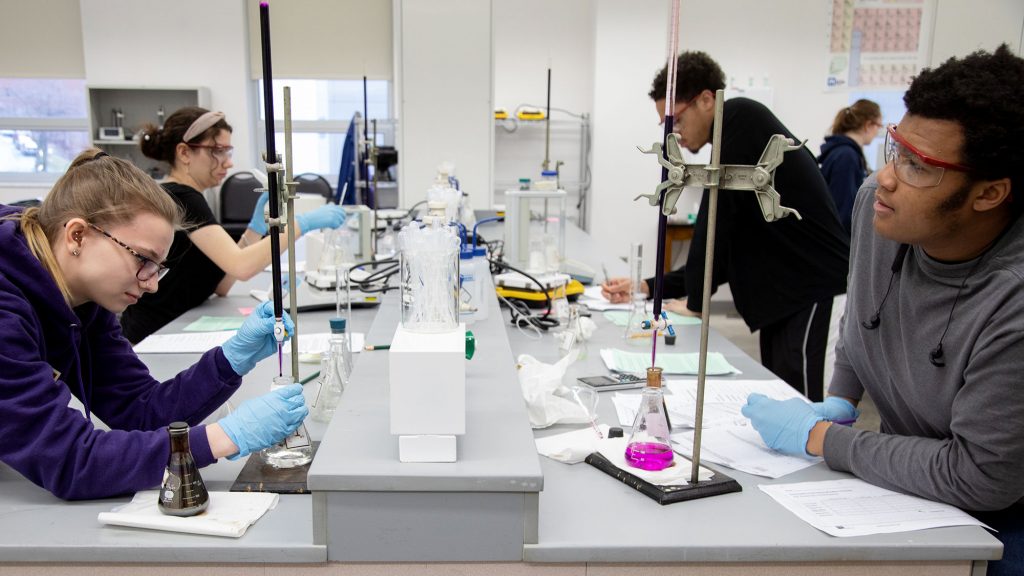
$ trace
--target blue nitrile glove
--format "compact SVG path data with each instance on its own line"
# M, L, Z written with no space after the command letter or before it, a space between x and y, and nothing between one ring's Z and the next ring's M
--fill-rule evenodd
M227 459L233 460L274 445L283 440L299 426L308 414L308 409L305 403L302 385L292 384L272 391L261 396L244 401L232 412L217 422L234 444L239 448L239 452Z
M269 198L269 191L264 191L259 197L253 212L248 228L262 236L266 235L268 230L264 211Z
M768 447L785 454L809 457L806 447L810 431L817 422L824 420L807 402L799 398L793 398L783 401L775 400L759 393L752 393L741 410L742 414L750 419L753 426L758 432Z
M845 399L837 396L829 396L822 402L812 403L811 406L815 413L826 420L845 425L849 425L859 417L860 411Z
M302 234L316 230L326 228L338 228L346 221L347 215L343 208L338 205L329 203L312 211L297 215L295 219L299 227Z
M253 369L256 363L274 353L277 348L277 342L274 337L274 325L275 321L272 301L264 301L256 307L254 311L246 319L234 336L221 346L225 357L237 374L244 375ZM285 311L282 318L287 332L285 340L294 332L294 324Z

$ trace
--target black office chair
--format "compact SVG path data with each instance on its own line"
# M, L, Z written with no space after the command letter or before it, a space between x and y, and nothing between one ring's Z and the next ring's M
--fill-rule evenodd
M21 200L9 203L9 206L26 208L31 207L37 207L41 206L42 200L38 198L31 199Z
M250 172L243 171L233 174L224 181L220 190L220 216L221 224L233 239L238 240L247 228L259 196L254 190L262 187L262 183Z
M295 179L297 183L296 193L318 194L324 196L329 202L333 197L334 193L329 181L320 175L313 173L304 173L296 176Z

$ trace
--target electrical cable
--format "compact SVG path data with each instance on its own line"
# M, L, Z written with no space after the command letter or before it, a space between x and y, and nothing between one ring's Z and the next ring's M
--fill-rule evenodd
M544 295L548 308L539 316L530 311L527 305L520 300L501 298L509 304L512 316L511 320L514 325L522 327L524 323L532 325L543 332L560 325L559 321L555 318L550 317L553 310L553 303L549 293L542 283L529 274L502 261L490 259L487 261L501 269L507 269L522 275L536 284ZM512 302L516 302L516 306L512 306Z

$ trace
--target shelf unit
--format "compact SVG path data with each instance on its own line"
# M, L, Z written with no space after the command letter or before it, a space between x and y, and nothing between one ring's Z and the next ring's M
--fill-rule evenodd
M147 123L160 124L157 112L162 107L166 118L179 108L190 106L210 107L210 97L208 88L198 87L111 87L96 86L88 88L90 131L93 137L93 144L111 155L127 159L156 178L163 177L167 168L165 164L148 158L143 155L134 136ZM110 140L97 138L100 127L113 126L113 112L117 108L123 112L122 126L125 134L125 140Z

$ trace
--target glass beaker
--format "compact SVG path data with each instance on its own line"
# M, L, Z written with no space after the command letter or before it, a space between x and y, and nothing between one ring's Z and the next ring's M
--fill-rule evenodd
M669 421L662 388L662 369L657 367L647 367L647 384L643 390L639 407L625 452L625 459L630 466L651 471L661 470L673 465L674 455L671 446Z
M451 228L435 217L429 226L420 226L417 222L406 226L399 235L402 327L410 331L432 333L453 330L459 326L460 293L459 240Z
M184 422L173 422L168 426L171 448L157 504L160 511L164 514L183 517L196 515L208 508L209 498L208 492L190 451L188 434L189 426Z
M279 443L261 451L261 456L266 463L277 469L292 468L308 464L312 459L312 447L307 430L304 424L300 424L293 433ZM275 390L281 387L290 385L295 382L291 376L282 375L274 377L271 391Z

